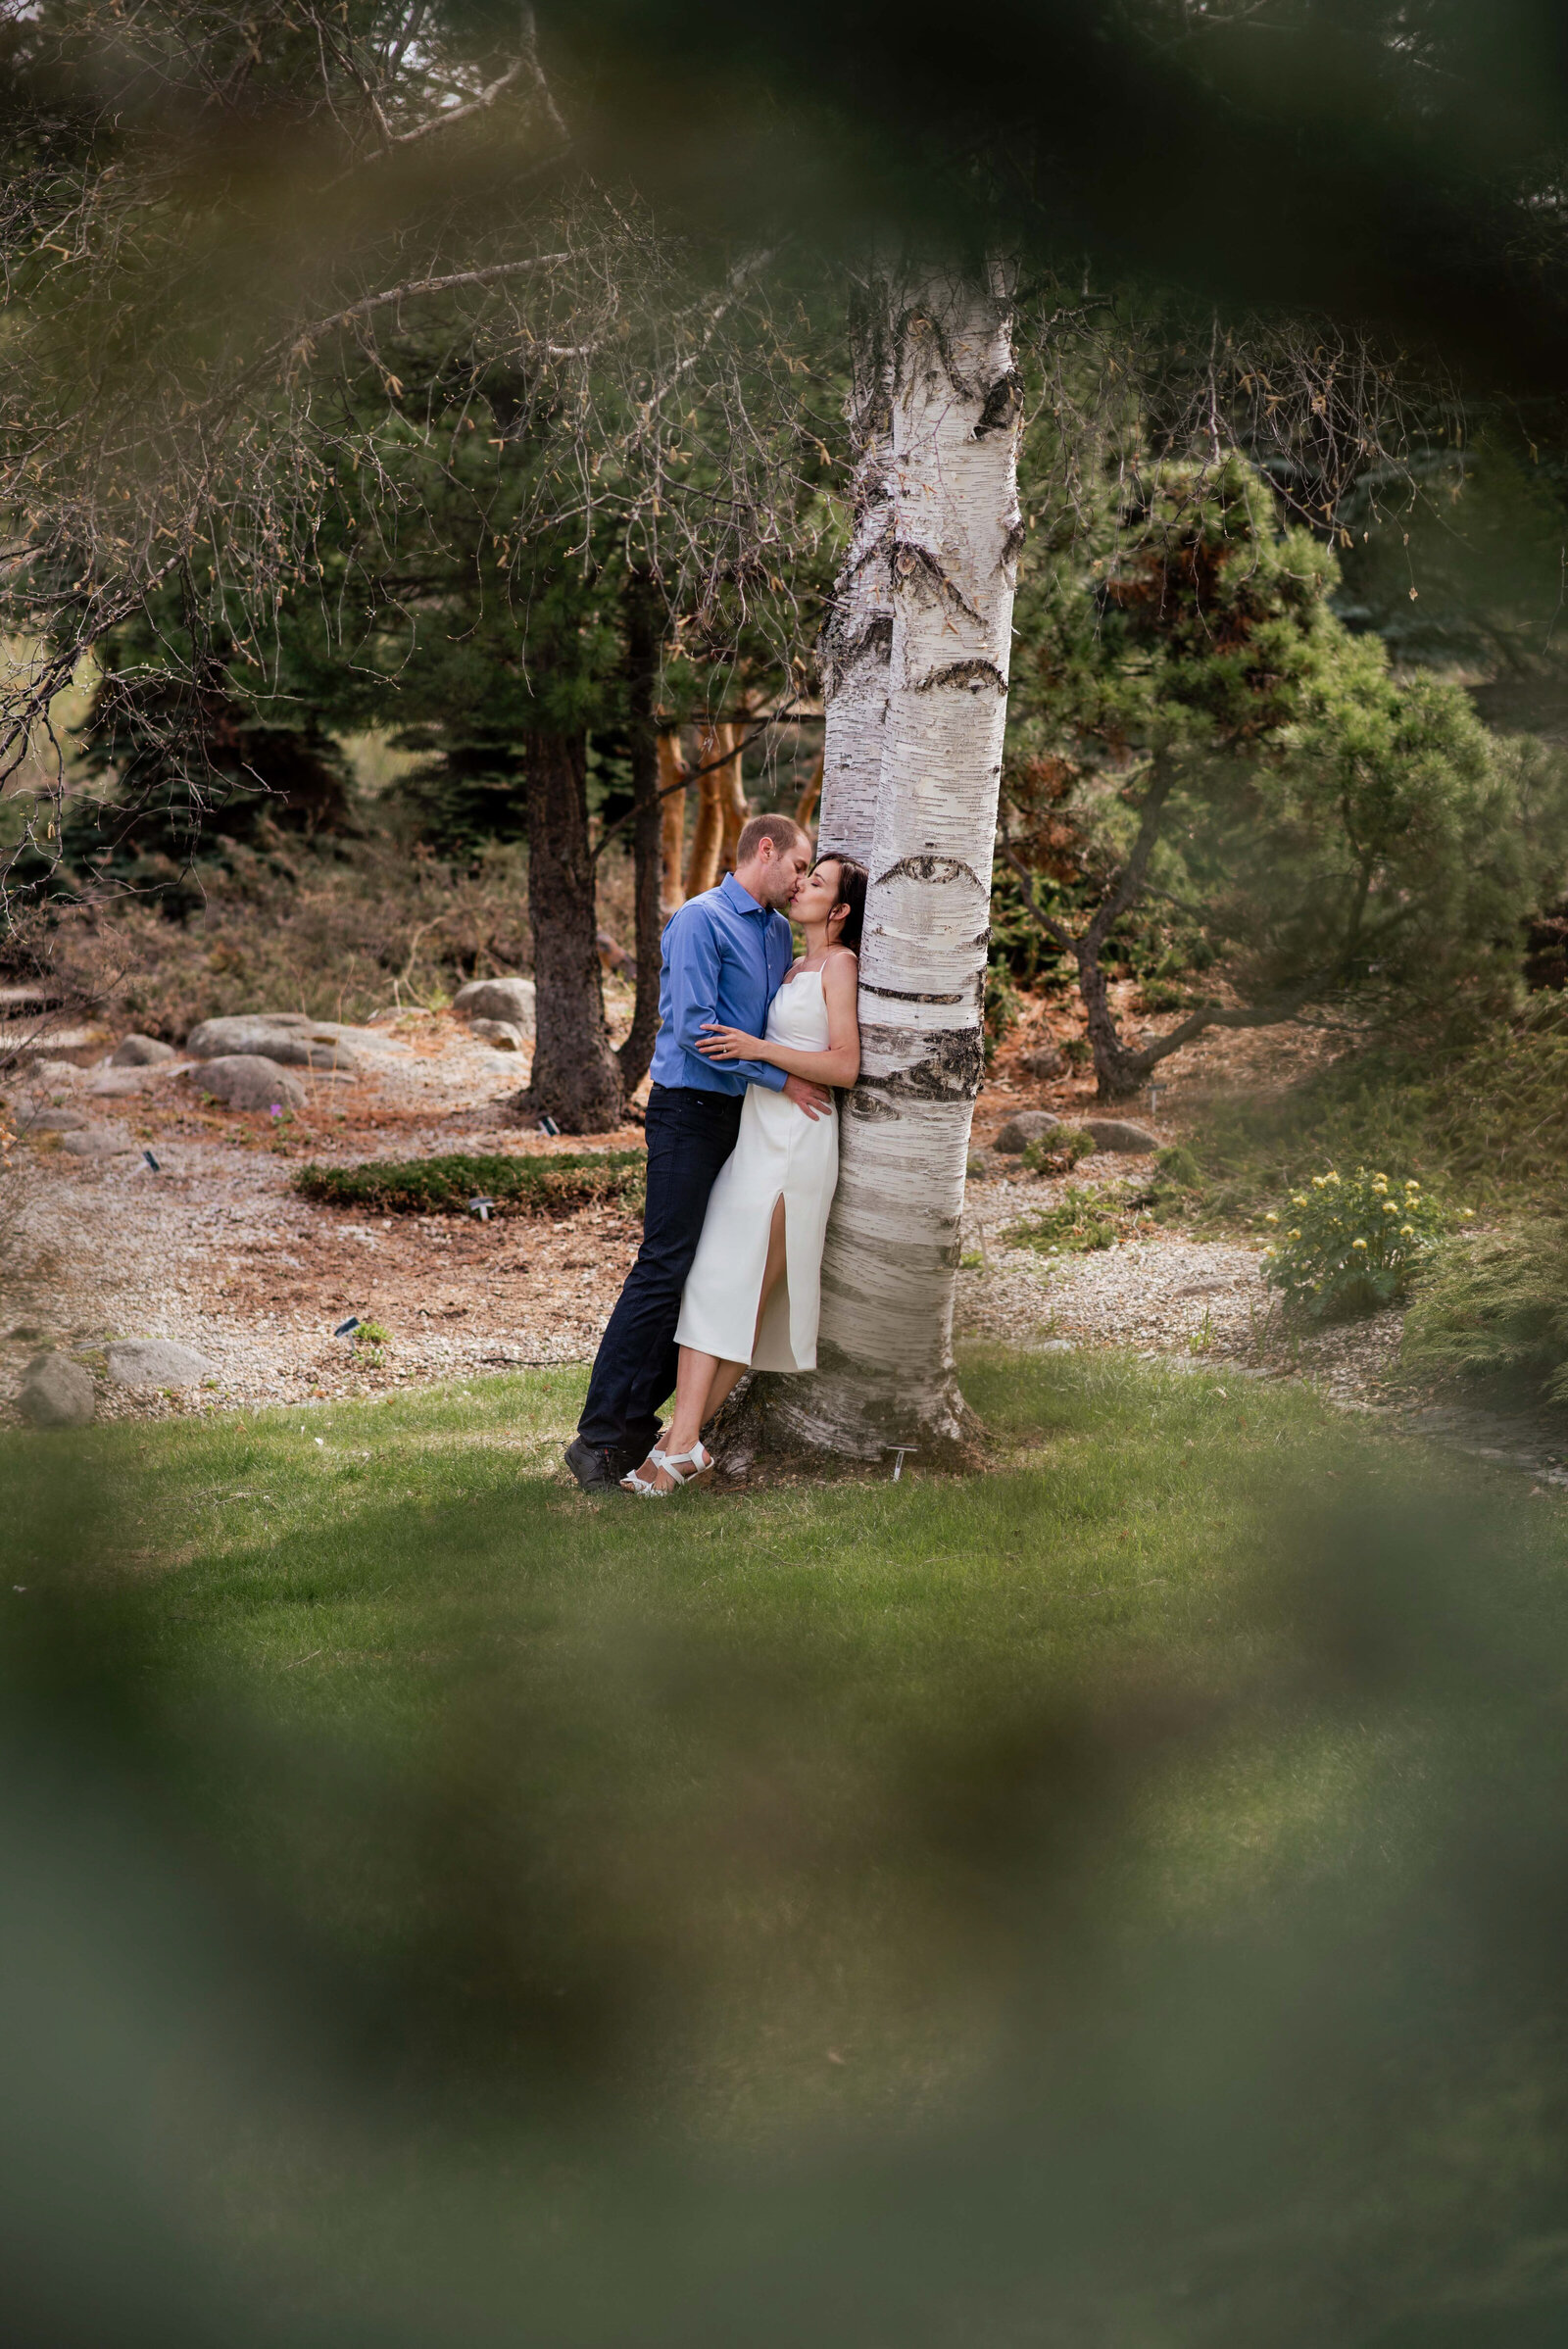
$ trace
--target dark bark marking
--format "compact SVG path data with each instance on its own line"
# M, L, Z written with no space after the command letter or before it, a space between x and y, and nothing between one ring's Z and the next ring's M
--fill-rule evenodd
M983 888L972 866L961 859L931 854L902 858L877 878L875 886L882 887L900 878L908 878L925 883L948 884L962 880L979 889Z
M877 986L861 980L859 992L887 1000L902 1002L944 1004L957 1004L967 1000L967 993L931 993L896 990Z
M993 685L1004 697L1007 691L1007 684L997 664L987 659L973 658L953 662L933 671L918 683L916 690L923 693L947 686L965 686L972 692L978 692L983 684Z
M979 417L973 428L972 439L981 440L998 431L1010 431L1022 411L1022 382L1015 369L993 381L987 391Z
M898 1110L875 1092L868 1081L862 1079L854 1090L843 1099L844 1114L857 1122L871 1123L884 1123L896 1121L899 1115Z
M879 1073L869 1081L885 1099L954 1101L977 1099L984 1076L983 1035L979 1026L935 1033L913 1029L868 1024L862 1031L862 1043L878 1055L919 1054L908 1065L890 1074Z
M931 551L916 541L900 539L894 547L893 566L895 578L928 594L944 598L979 626L983 617L955 584Z

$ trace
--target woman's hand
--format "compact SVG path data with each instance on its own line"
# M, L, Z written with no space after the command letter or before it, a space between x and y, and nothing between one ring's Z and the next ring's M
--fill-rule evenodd
M705 1056L714 1060L762 1059L767 1056L764 1040L740 1030L717 1023L707 1023L699 1041L698 1050Z

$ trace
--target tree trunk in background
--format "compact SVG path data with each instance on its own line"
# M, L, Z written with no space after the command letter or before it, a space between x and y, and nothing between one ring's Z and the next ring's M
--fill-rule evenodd
M529 848L528 891L536 999L536 1037L530 1085L514 1106L520 1117L549 1114L570 1135L609 1131L622 1122L622 1083L606 1028L597 939L595 865L588 844L585 736L536 733L525 740L525 791Z
M686 770L680 753L678 731L667 727L660 732L658 743L662 820L662 862L661 914L666 922L684 902L683 870L687 791L679 787Z
M720 874L733 872L740 834L750 814L750 807L744 791L742 752L748 729L744 721L717 728L720 750L727 746L733 750L733 756L720 770L720 801L723 818Z
M688 900L714 886L720 877L720 863L724 835L723 779L719 761L727 745L719 738L723 730L710 721L699 727L697 747L700 798L685 882L685 895Z
M624 1100L629 1100L649 1068L659 1024L662 919L662 810L659 797L662 770L657 708L663 603L647 574L635 573L628 584L625 607L627 689L633 805L635 1003L631 1030L615 1054Z
M952 1317L969 1130L983 1072L982 1025L991 872L1004 724L1019 519L1015 482L1021 401L1012 356L1008 276L999 266L977 276L937 268L906 275L858 338L856 415L860 440L854 536L824 640L828 723L820 848L858 855L871 871L860 963L861 1078L843 1107L840 1181L826 1242L817 1373L769 1382L762 1401L770 1441L866 1458L906 1444L930 1460L964 1452L966 1413L951 1360Z
M818 755L806 787L799 797L795 810L795 821L805 830L809 830L814 822L822 791L825 758L825 753Z

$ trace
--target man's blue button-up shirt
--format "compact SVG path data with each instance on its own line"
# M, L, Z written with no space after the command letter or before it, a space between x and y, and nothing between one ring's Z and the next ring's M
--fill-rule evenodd
M764 1031L768 1006L795 955L789 920L759 904L730 874L715 888L686 903L663 929L659 1029L650 1073L660 1087L687 1087L737 1096L753 1081L780 1091L786 1082L785 1071L759 1061L710 1062L696 1050L706 1024L717 1022L760 1037Z

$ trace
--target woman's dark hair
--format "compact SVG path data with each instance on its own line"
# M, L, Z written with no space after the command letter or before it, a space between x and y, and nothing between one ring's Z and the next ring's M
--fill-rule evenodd
M848 904L849 909L836 943L858 953L861 938L868 875L866 867L849 856L830 852L816 858L813 871L832 861L839 869L837 904Z

